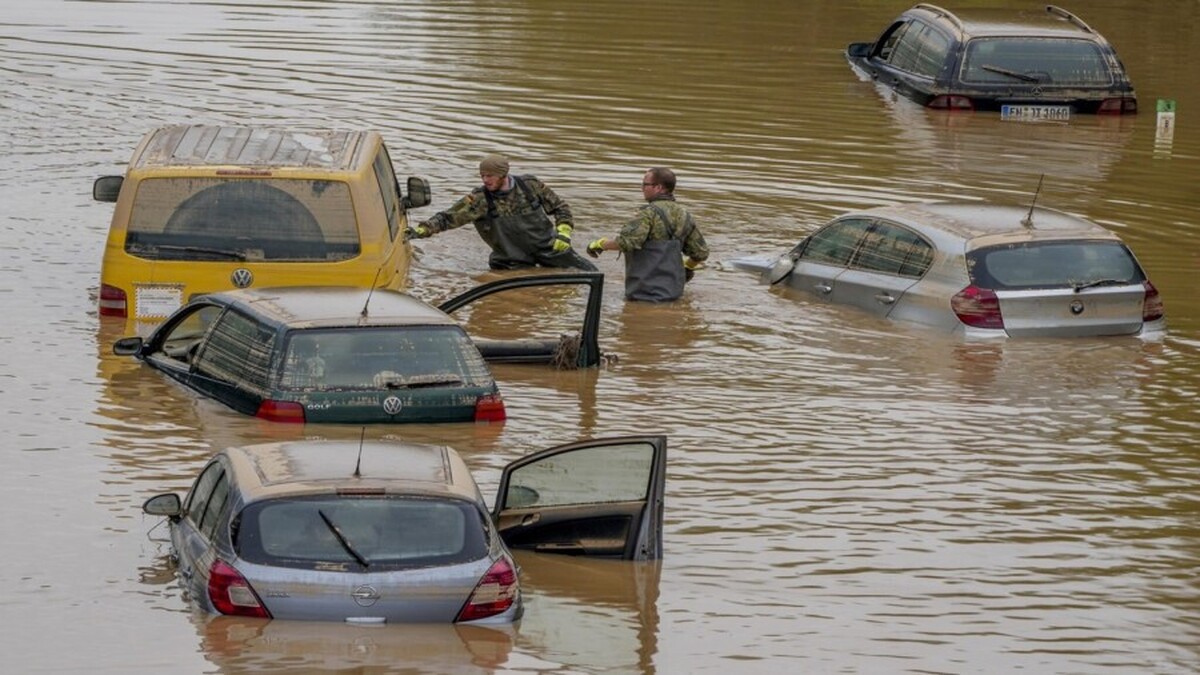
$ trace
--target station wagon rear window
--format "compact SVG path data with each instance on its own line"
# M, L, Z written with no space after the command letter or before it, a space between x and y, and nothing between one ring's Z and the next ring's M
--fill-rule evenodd
M127 254L151 260L303 262L347 260L361 253L358 232L348 184L339 181L265 178L245 179L180 177L148 179L139 182L124 243Z
M977 38L968 43L961 76L963 82L983 84L1016 84L1066 86L1109 86L1112 82L1112 76L1102 51L1097 45L1087 40L1040 38Z
M487 553L488 545L481 513L474 504L463 501L403 496L372 497L329 496L277 499L250 504L238 518L234 543L240 557L252 563L284 567L361 571L364 560L370 571L460 563L480 559Z
M1122 243L1106 241L1061 241L1057 242L1034 242L1017 245L984 248L968 253L968 267L973 283L984 288L999 289L1022 289L1074 287L1082 285L1116 285L1140 283L1145 280L1144 274L1130 251Z
M401 389L456 386L491 386L493 379L485 361L470 338L459 326L411 326L335 329L317 329L294 331L289 334L279 387L284 390L315 391Z

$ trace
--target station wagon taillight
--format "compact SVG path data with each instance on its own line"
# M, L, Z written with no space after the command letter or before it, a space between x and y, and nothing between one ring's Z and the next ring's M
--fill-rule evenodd
M1097 111L1098 114L1137 114L1137 102L1136 98L1121 97L1119 98L1111 98L1103 100Z
M305 417L304 407L299 402L268 400L263 401L255 414L256 417L274 422L295 423L305 423Z
M100 288L98 306L100 316L127 317L127 296L124 290L107 284L102 284Z
M930 100L926 106L933 109L954 110L974 110L974 105L970 98L959 95L939 95Z
M1148 279L1143 284L1145 291L1143 305L1143 310L1142 321L1147 322L1154 321L1160 319L1164 316L1164 306L1158 291Z
M258 596L243 576L229 564L217 558L211 567L208 583L208 594L214 608L222 614L272 619L271 614L262 604Z
M477 620L500 614L510 609L516 600L518 592L517 575L511 563L504 557L494 563L478 583L469 598L456 617L456 622Z
M960 291L951 298L951 305L952 309L962 323L972 327L992 329L1004 329L1004 323L998 298L992 290L970 285Z
M504 421L506 418L506 412L504 403L501 395L497 393L485 395L478 397L475 407L474 420L477 422L489 422Z

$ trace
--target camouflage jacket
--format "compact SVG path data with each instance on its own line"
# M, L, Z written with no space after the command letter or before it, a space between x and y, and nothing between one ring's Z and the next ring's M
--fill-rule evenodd
M648 204L641 207L636 218L627 223L621 230L616 239L619 248L623 253L641 249L645 241L668 240L668 224L664 222L656 207L666 213L671 222L675 238L681 240L683 253L696 262L701 262L707 259L709 254L707 243L688 210L676 202L672 195L664 195L653 198Z
M498 216L529 212L531 208L529 196L516 184L517 180L523 181L533 198L539 201L543 210L550 216L555 226L562 223L574 224L569 205L534 175L514 176L512 190L492 193L495 212L491 215ZM466 196L460 199L448 209L438 213L422 223L435 233L457 228L468 223L484 221L488 218L489 203L483 187L479 186Z

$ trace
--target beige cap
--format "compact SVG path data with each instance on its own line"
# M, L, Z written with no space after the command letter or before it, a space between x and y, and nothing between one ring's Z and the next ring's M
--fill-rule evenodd
M501 155L495 154L491 154L484 158L480 163L479 172L500 176L506 176L509 171L509 162L507 158Z

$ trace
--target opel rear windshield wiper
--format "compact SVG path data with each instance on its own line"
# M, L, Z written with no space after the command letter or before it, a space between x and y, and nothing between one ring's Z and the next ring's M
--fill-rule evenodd
M340 530L322 510L318 509L318 513L327 526L342 546L346 552L350 555L365 568L369 567L369 563L367 559L357 552Z
M1037 82L1041 79L1035 76L988 64L978 66L984 70L1028 82Z

